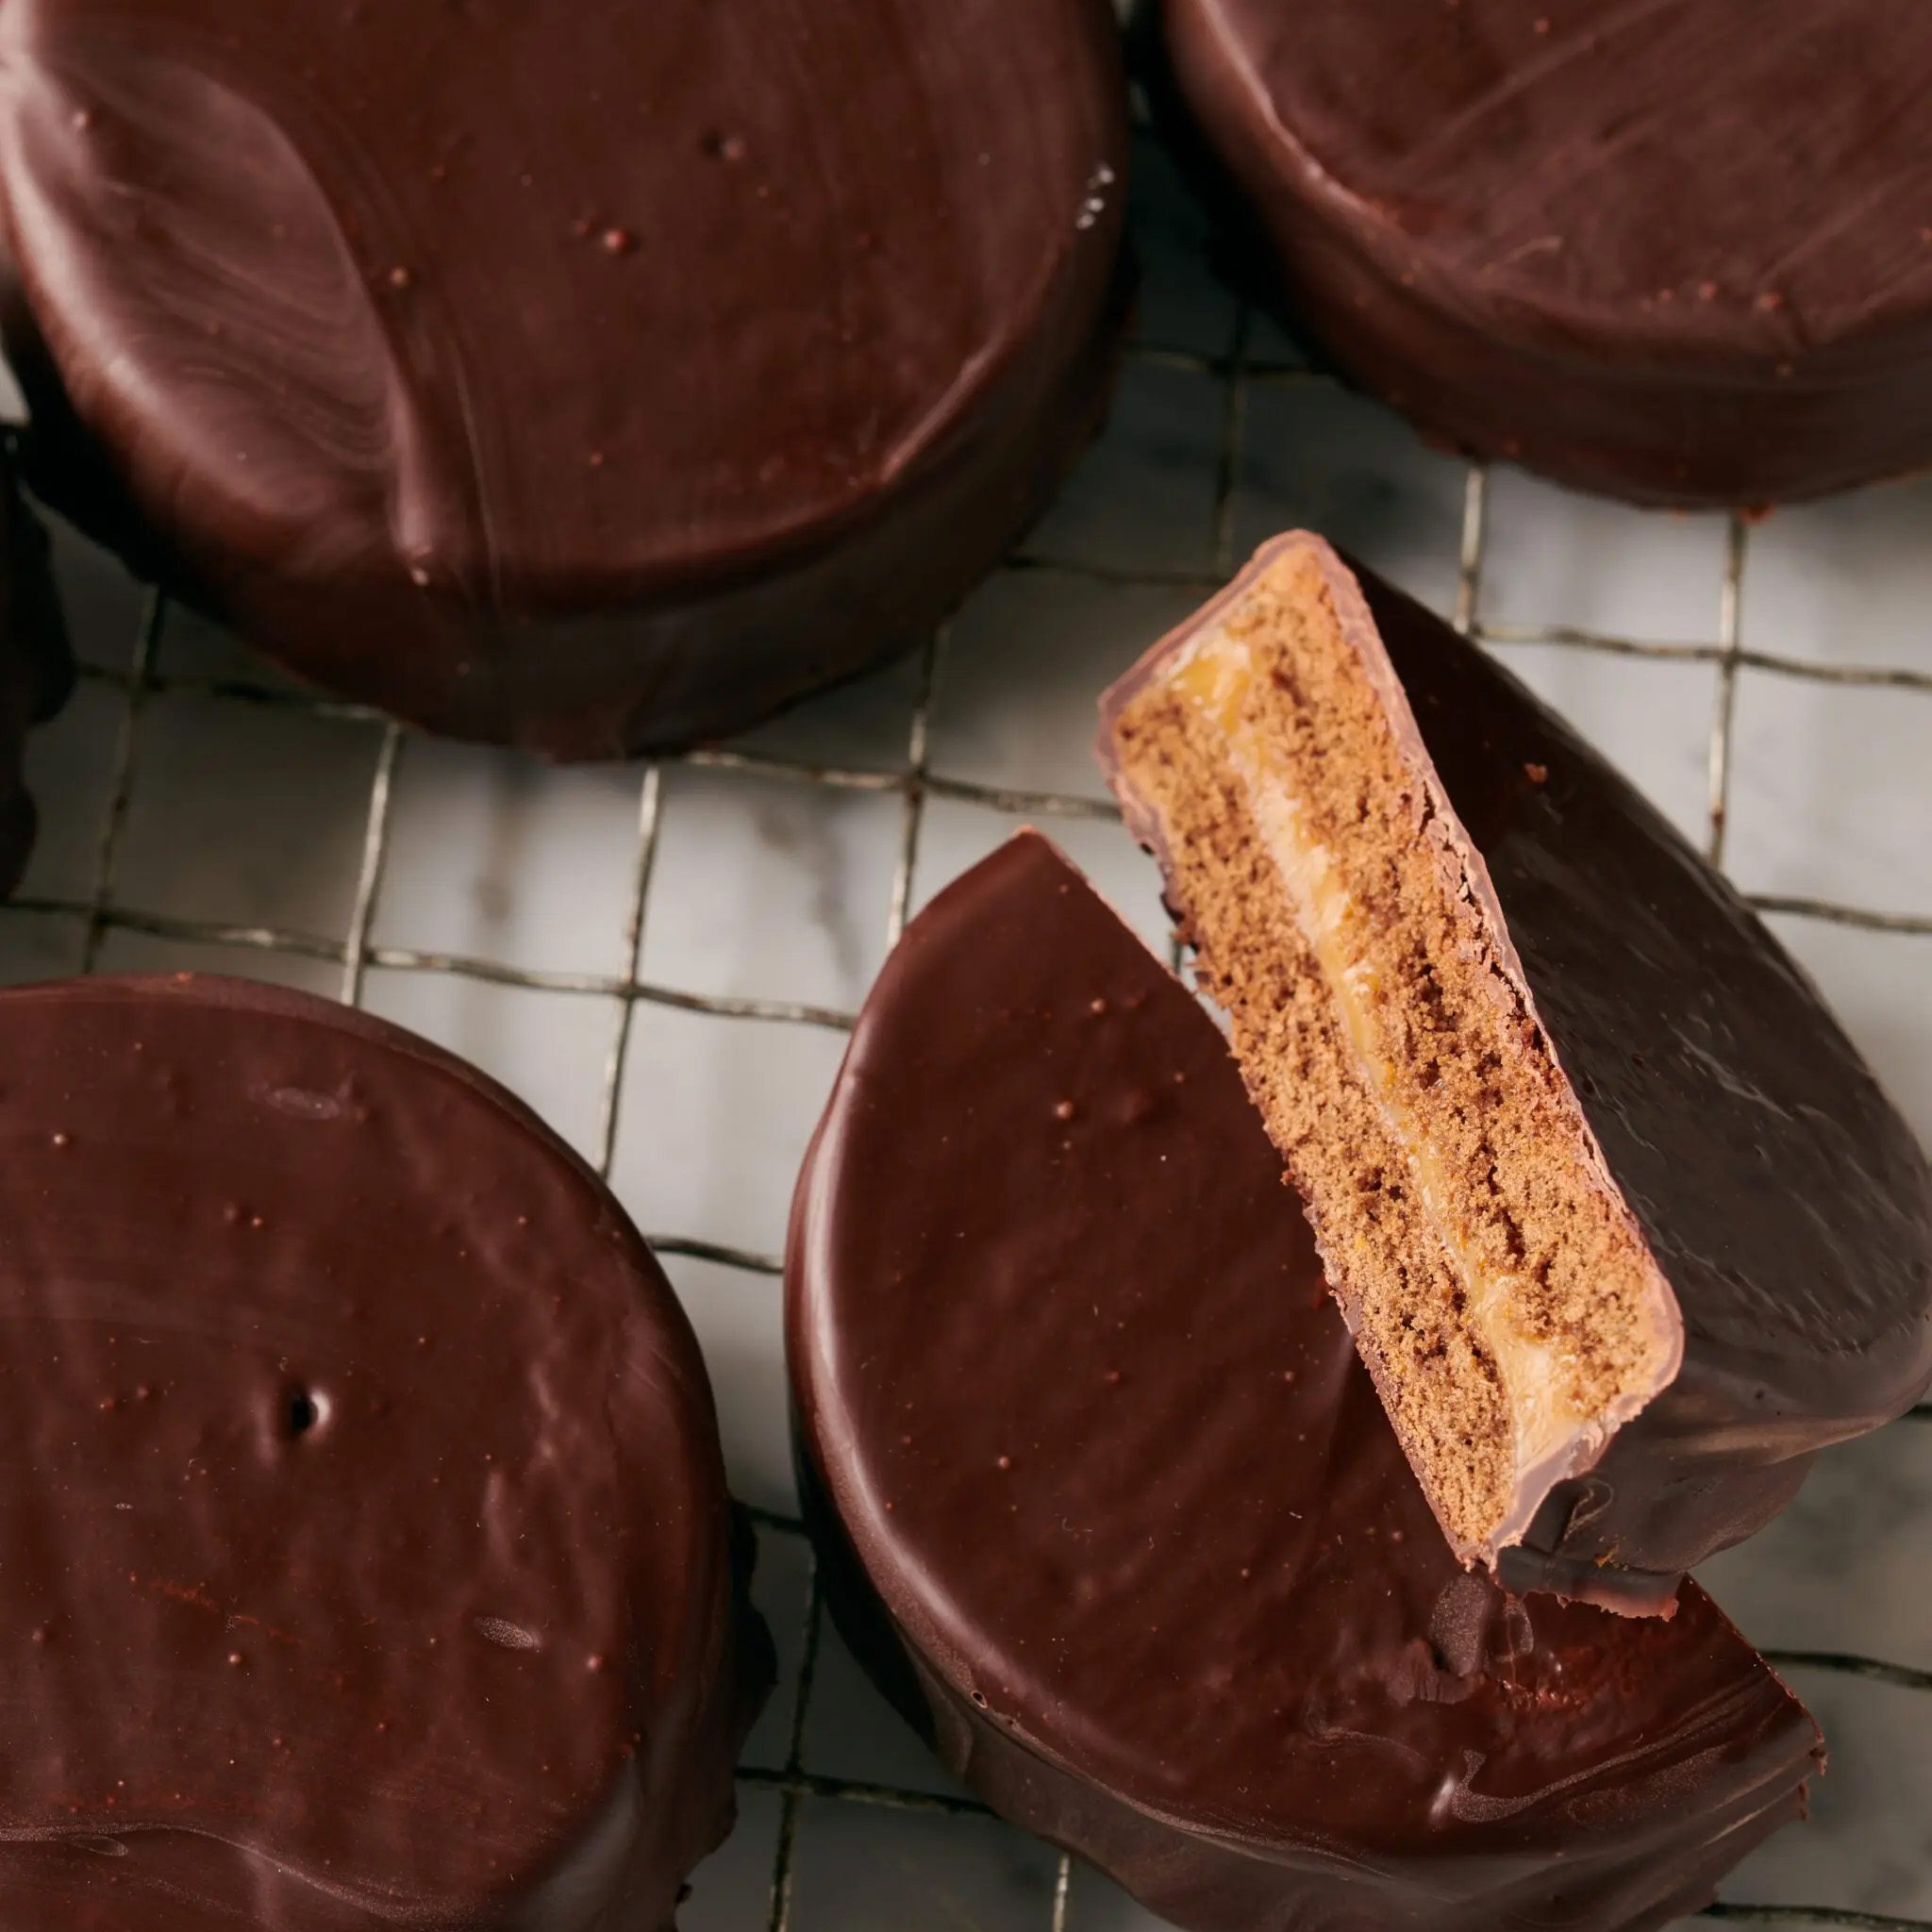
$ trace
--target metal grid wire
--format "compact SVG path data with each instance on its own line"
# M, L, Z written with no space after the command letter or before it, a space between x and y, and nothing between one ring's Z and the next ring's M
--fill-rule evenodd
M94 970L105 936L114 930L334 963L341 969L341 998L358 1004L369 968L453 974L530 990L599 996L617 1002L594 1142L598 1170L608 1177L616 1143L629 1040L639 1002L775 1024L849 1030L855 1016L822 1007L776 1000L706 996L644 981L641 970L667 763L748 773L806 785L900 796L903 818L885 919L888 941L896 941L908 917L925 807L932 798L963 800L1029 818L1117 820L1117 809L1092 798L989 787L932 770L928 756L931 697L947 638L942 628L921 652L903 770L844 769L710 746L642 766L621 975L525 971L483 958L373 943L372 929L390 853L394 778L409 740L398 726L363 707L239 679L163 676L157 662L167 600L150 594L125 669L84 666L82 675L120 689L126 699L91 889L84 898L18 897L8 911L78 915L84 922L82 970ZM369 795L353 909L342 940L278 927L191 920L116 904L116 886L148 700L180 691L380 724L383 732ZM1818 683L1932 691L1932 673L1812 662L1743 647L1740 628L1751 527L1742 515L1729 520L1715 642L1642 641L1570 627L1490 625L1481 615L1488 481L1486 467L1472 465L1465 480L1454 622L1461 631L1489 645L1556 644L1584 651L1716 664L1716 693L1707 751L1707 853L1724 862L1737 676L1743 666ZM1002 566L1008 571L1049 570L1105 583L1215 591L1235 565L1234 507L1246 399L1254 384L1333 382L1327 374L1250 358L1251 308L1241 305L1225 358L1136 345L1130 359L1213 377L1224 387L1213 512L1213 572L1123 572L1023 550ZM794 1857L806 1798L960 1815L988 1815L973 1799L810 1774L803 1758L823 1622L817 1574L809 1573L794 1701L782 1770L741 1766L741 1784L776 1791L780 1807L766 1932L791 1932ZM1834 1907L1748 1904L1713 1905L1702 1917L1737 1924L1825 1925L1878 1932L1932 1932L1932 1922ZM1932 920L1807 898L1755 895L1757 909L1898 934L1932 935ZM1842 1673L1932 1695L1932 1673L1853 1653L1770 1651L1773 1664ZM658 1253L697 1257L772 1277L782 1274L780 1257L662 1230L648 1235ZM1062 1854L1041 1924L1051 1932L1077 1932L1070 1858ZM764 1534L802 1540L799 1518L761 1508L751 1513ZM1911 1423L1932 1423L1931 1403L1911 1411Z

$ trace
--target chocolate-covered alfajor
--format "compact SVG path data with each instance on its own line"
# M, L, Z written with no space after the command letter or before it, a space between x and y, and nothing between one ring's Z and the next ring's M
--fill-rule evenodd
M564 11L518 0L21 0L0 14L0 197L15 282L8 341L32 408L34 484L309 681L435 730L570 757L620 756L731 731L927 632L1029 522L1100 418L1121 318L1125 102L1116 28L1105 0L575 1Z
M1249 1090L1309 1211L1338 1299L1451 1543L1518 1589L1549 1588L1645 1612L1668 1608L1682 1572L1762 1525L1790 1499L1817 1450L1898 1415L1932 1381L1932 1174L1913 1136L1807 980L1737 893L1617 773L1473 642L1305 533L1269 543L1231 587L1150 652L1104 699L1101 751L1134 831L1156 852L1206 985L1226 1008Z
M1634 1620L1544 1595L1515 1603L1447 1548L1327 1292L1307 1225L1218 1030L1201 1008L1044 841L1024 834L947 890L914 922L867 1003L799 1188L788 1260L788 1341L801 1457L833 1612L862 1662L948 1765L1005 1816L1092 1861L1187 1932L1319 1925L1325 1932L1640 1932L1699 1907L1738 1857L1800 1809L1820 1740L1807 1715L1694 1583L1671 1620Z
M649 1252L595 1176L502 1089L418 1038L306 995L189 976L52 984L0 995L0 1621L8 1711L0 1771L0 1924L79 1932L363 1932L391 1925L417 1932L668 1932L683 1880L731 1824L735 1750L770 1680L769 1642L742 1596L710 1396L691 1332Z
M1434 435L1479 456L1511 458L1565 481L1644 503L1768 505L1921 470L1932 462L1932 43L1920 0L1649 0L1639 6L1567 0L1158 0L1173 79L1193 131L1242 204L1297 321L1340 366Z

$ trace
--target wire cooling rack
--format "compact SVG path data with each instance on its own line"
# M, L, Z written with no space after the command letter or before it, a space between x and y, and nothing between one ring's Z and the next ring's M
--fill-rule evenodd
M854 767L724 745L639 767L619 973L537 970L478 956L377 942L376 926L394 848L398 774L412 739L368 709L294 691L270 678L171 675L159 658L169 607L151 594L123 663L92 662L83 675L123 699L89 884L77 891L23 895L0 918L50 915L80 924L80 970L92 971L116 932L225 949L236 971L262 970L265 955L334 968L344 1002L362 1002L371 972L445 975L609 1003L611 1022L591 1149L602 1172L612 1172L640 1009L656 1007L787 1028L849 1029L852 1014L824 1004L696 992L643 975L650 919L675 915L653 899L669 774L683 766L898 801L897 846L882 917L887 941L897 939L912 908L929 804L948 799L1053 825L1118 817L1099 796L1011 789L939 768L933 754L933 697L947 662L948 632L932 637L917 658L902 759L886 768ZM238 734L266 707L358 722L380 734L361 831L358 873L346 926L338 938L272 924L228 923L126 902L122 878L145 745L144 727L156 700L181 692L222 701ZM1478 465L1463 479L1452 614L1462 630L1505 652L1523 645L1714 666L1704 802L1708 853L1723 863L1730 826L1740 673L1755 669L1801 685L1899 691L1902 702L1932 704L1932 669L1892 664L1856 665L1747 647L1740 625L1754 529L1741 516L1728 519L1712 635L1681 643L1485 617L1485 578L1493 479ZM824 1774L809 1763L808 1722L828 1635L797 1516L769 1507L755 1510L767 1563L790 1550L807 1571L801 1624L791 1642L791 1706L776 1762L747 1762L740 1774L746 1803L775 1804L767 1892L754 1904L741 1885L732 1924L752 1932L835 1932L802 1907L797 1884L802 1828L815 1807L964 1820L985 1810L959 1790ZM1128 369L1181 371L1211 386L1218 412L1208 558L1201 569L1135 569L1032 548L1010 558L1005 573L1051 572L1074 580L1208 594L1237 562L1237 480L1247 422L1257 398L1282 386L1332 386L1330 377L1264 345L1270 326L1230 296L1226 346L1211 353L1142 340L1130 348ZM1029 1923L1044 1932L1096 1932L1152 1923L1097 1886L1069 1858L1045 1857L1036 1908L1002 1911L997 1926ZM1704 1915L1735 1923L1873 1928L1871 1932L1932 1932L1932 1921L1829 1904L1728 1902ZM1932 1672L1882 1657L1821 1649L1768 1653L1800 1677L1860 1678L1915 1697L1932 1693ZM1802 895L1757 896L1761 910L1909 940L1932 937L1932 918ZM658 1251L766 1278L781 1273L777 1255L671 1228L647 1229ZM1894 1802L1932 1817L1932 1784L1914 1790L1909 1774ZM973 1928L986 1923L955 1901L930 1923ZM1825 1897L1843 1874L1821 1869L1817 1896ZM1926 1427L1930 1406L1897 1426L1913 1434ZM64 809L59 796L42 796L49 821ZM1124 639L1123 658L1147 641ZM1932 1873L1932 1839L1921 1873Z

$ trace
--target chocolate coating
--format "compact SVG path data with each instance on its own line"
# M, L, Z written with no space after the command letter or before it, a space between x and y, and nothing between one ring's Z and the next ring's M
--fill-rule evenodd
M70 694L76 675L50 568L47 535L14 490L10 467L0 461L0 897L12 891L24 874L34 841L39 817L22 771L28 727L51 718Z
M1919 1145L1808 980L1740 896L1629 784L1503 668L1413 600L1358 571L1369 607L1455 812L1488 872L1541 1018L1620 1188L1674 1291L1684 1321L1684 1358L1675 1382L1619 1432L1595 1468L1556 1487L1524 1544L1506 1555L1504 1577L1515 1587L1585 1588L1603 1580L1602 1562L1665 1579L1754 1532L1788 1504L1820 1448L1877 1426L1908 1407L1932 1383L1932 1173Z
M729 1826L734 1751L771 1676L764 1631L738 1601L711 1396L690 1328L647 1249L592 1174L501 1089L419 1039L306 995L186 976L59 983L0 994L0 1646L6 1648L7 1747L0 1758L0 1922L81 1932L582 1932L668 1928L681 1880Z
M862 0L804 9L780 0L581 0L567 23L524 0L20 0L0 19L0 192L21 291L13 344L36 416L35 481L109 534L144 518L171 572L292 671L430 728L574 757L620 755L731 730L929 630L1029 520L1099 418L1118 318L1124 102L1116 36L1103 0ZM118 510L98 497L103 470L125 489Z
M1339 0L1159 0L1174 78L1198 129L1268 240L1297 318L1343 369L1438 436L1482 457L1507 456L1567 482L1644 503L1755 505L1801 498L1932 464L1932 31L1917 0L1820 0L1771 8L1750 0L1470 0L1368 6Z
M1307 1228L1212 1022L1042 840L1024 834L951 888L913 924L867 1005L797 1195L788 1269L789 1344L803 1461L827 1539L832 1606L864 1660L958 1773L1007 1816L1080 1853L1190 1932L1251 1932L1258 1925L1417 1932L1656 1926L1707 1900L1720 1873L1798 1808L1819 1740L1807 1715L1694 1584L1673 1621L1634 1621L1545 1598L1515 1605L1450 1555L1327 1295Z
M1514 1590L1548 1589L1646 1612L1668 1607L1678 1575L1760 1528L1791 1500L1819 1450L1890 1421L1932 1386L1932 1166L1811 983L1739 894L1622 775L1491 658L1422 606L1357 566L1353 569L1388 668L1369 667L1407 737L1446 799L1445 834L1459 852L1615 1183L1676 1300L1684 1335L1676 1378L1612 1436L1598 1459L1554 1484L1522 1542L1501 1551L1500 1575ZM1289 547L1321 541L1294 532L1264 547L1242 578L1154 650L1102 701L1105 722L1147 673ZM1347 569L1326 552L1338 597L1353 595ZM1152 843L1154 830L1129 800L1136 831ZM1110 731L1104 721L1099 756L1110 763Z

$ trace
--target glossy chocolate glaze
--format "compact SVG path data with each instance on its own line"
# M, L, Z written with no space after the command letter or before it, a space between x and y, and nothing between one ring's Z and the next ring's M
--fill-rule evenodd
M861 0L810 8L781 0L580 0L561 31L551 8L508 0L18 0L0 21L0 189L19 285L13 345L37 419L35 482L112 535L146 519L170 572L298 674L432 728L579 758L664 746L733 728L921 635L984 573L1037 508L1099 417L1120 309L1124 100L1115 32L1103 0ZM103 469L128 499L103 503Z
M1199 132L1264 233L1297 317L1341 366L1436 435L1482 457L1508 456L1566 481L1641 502L1766 504L1914 471L1932 463L1932 31L1917 0L1820 0L1782 8L1738 0L1428 0L1374 6L1333 0L1159 0L1174 78Z
M1191 1932L1252 1932L1257 1925L1450 1932L1655 1926L1704 1902L1721 1872L1799 1807L1819 1739L1807 1715L1694 1584L1672 1622L1630 1620L1546 1598L1516 1605L1450 1555L1331 1304L1306 1224L1213 1023L1044 841L1024 834L948 890L912 925L867 1005L797 1195L788 1267L789 1344L803 1461L827 1542L832 1606L864 1660L955 1769L1006 1816L1080 1853Z
M681 1880L729 1826L734 1751L771 1677L765 1633L737 1600L716 1421L693 1337L651 1255L594 1176L508 1094L437 1049L396 1029L300 994L190 976L61 983L0 995L0 1639L6 1652L7 1748L0 1755L0 1923L76 1932L589 1932L668 1929Z
M49 564L49 546L45 532L14 490L10 468L0 458L0 897L19 884L32 849L39 816L22 770L28 728L48 719L66 701L75 681L75 668Z
M1542 1020L1617 1182L1674 1290L1685 1323L1685 1357L1676 1382L1619 1435L1594 1471L1557 1488L1509 1574L1523 1587L1606 1554L1625 1568L1668 1574L1753 1533L1790 1501L1817 1449L1875 1426L1906 1409L1932 1383L1932 1173L1916 1141L1809 981L1738 894L1624 779L1508 674L1418 604L1362 572L1369 607L1457 817L1486 866Z
M1679 1307L1684 1349L1677 1377L1591 1460L1553 1484L1521 1544L1502 1553L1504 1580L1652 1610L1668 1606L1677 1575L1759 1528L1790 1501L1818 1450L1896 1417L1932 1384L1932 1172L1915 1139L1812 986L1742 899L1628 782L1498 663L1424 608L1298 532L1265 546L1239 581L1153 650L1103 701L1103 717L1291 545L1319 547L1344 620L1446 827L1484 916ZM1129 796L1129 823L1152 845L1156 830ZM1110 765L1110 733L1103 723L1099 756Z

